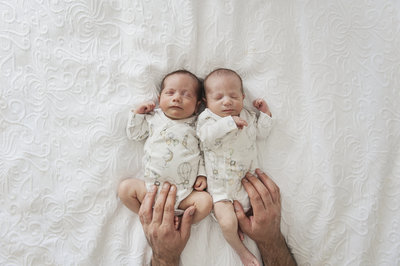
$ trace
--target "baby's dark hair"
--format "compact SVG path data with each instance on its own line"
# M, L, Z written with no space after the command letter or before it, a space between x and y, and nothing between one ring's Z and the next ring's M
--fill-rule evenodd
M188 75L194 79L196 81L197 85L197 92L196 96L198 101L202 99L203 91L203 81L200 79L195 75L189 71L188 71L184 69L180 69L167 74L162 80L161 83L161 88L160 93L163 91L164 87L164 83L166 79L167 78L175 74L181 74Z
M205 78L203 82L204 89L204 93L203 97L205 97L206 90L207 86L207 81L210 77L215 75L220 76L227 75L231 75L235 76L239 79L241 88L241 92L244 93L243 88L243 83L242 79L238 73L233 70L224 68L217 68L208 74Z

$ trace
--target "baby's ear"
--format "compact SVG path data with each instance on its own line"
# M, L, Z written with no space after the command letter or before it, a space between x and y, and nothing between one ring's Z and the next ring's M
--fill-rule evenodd
M195 114L197 114L201 105L202 101L197 101L195 110Z

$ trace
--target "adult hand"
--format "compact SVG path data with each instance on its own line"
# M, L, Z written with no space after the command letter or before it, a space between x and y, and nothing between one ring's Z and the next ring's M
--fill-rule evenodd
M155 199L157 192L157 186L153 186L151 190L146 195L139 210L139 215L147 240L153 251L152 262L152 266L165 265L179 265L179 258L189 238L192 221L195 210L194 206L187 208L184 213L179 226L176 226L176 219L174 215L174 208L176 197L176 187L168 183L164 183L158 196L156 202Z
M278 186L264 173L260 169L256 169L257 177L248 172L242 182L243 186L248 193L253 212L251 216L247 217L240 203L236 201L234 203L235 210L241 230L256 242L262 256L265 265L297 265L287 246L284 238L280 230L281 210L281 201L280 192Z

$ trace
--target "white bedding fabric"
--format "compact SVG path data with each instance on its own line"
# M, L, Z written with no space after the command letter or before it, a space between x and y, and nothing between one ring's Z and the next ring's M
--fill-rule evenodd
M280 186L282 197L282 231L299 265L400 265L400 2L395 0L273 1L174 1L39 0L25 1L0 0L0 265L145 265L151 256L138 217L122 205L116 194L118 183L126 177L141 176L143 147L128 141L125 132L128 109L142 100L156 97L158 86L163 75L176 69L185 68L202 77L217 67L232 68L243 76L247 105L256 97L263 97L270 105L276 123L267 142L260 150L261 166ZM238 257L225 242L216 223L209 217L193 228L190 240L181 257L181 265L240 265ZM246 240L254 252L254 243Z

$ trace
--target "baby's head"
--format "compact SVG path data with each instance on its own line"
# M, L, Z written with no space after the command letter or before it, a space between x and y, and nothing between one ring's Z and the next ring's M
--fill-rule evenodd
M238 116L243 108L243 101L245 96L243 90L242 80L240 76L234 71L229 69L220 68L213 71L207 75L204 81L205 101L206 104L209 109L216 114L222 117L231 116Z
M200 105L203 86L201 81L192 73L186 70L177 70L166 75L161 82L161 90L159 98L159 106L166 116L172 119L183 119L191 117L195 113L196 113Z

